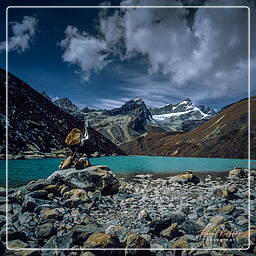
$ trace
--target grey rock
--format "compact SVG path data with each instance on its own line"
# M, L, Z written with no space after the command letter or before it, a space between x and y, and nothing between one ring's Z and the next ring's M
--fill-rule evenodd
M71 248L72 246L72 234L65 234L67 235L55 236L55 235L50 238L44 245L43 248L60 248L58 249L65 248Z
M90 191L101 190L102 195L106 195L113 194L117 193L120 184L116 177L114 176L109 168L105 166L92 166L82 170L68 169L54 172L51 176L47 179L53 183L61 183L66 185L72 188L84 189L86 191Z

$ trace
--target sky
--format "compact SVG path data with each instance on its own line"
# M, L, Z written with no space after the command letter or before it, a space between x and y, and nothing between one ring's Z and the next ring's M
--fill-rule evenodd
M200 4L204 6L219 5L223 6L232 5L240 6L240 8L104 8L101 6L136 6L155 5L157 1L149 0L121 0L119 1L86 1L86 5L95 5L99 8L17 8L9 7L8 12L8 64L8 70L26 82L40 92L44 91L54 99L67 97L80 107L88 107L98 109L108 109L121 106L124 102L132 98L139 97L143 99L149 107L157 107L167 104L173 104L189 97L196 103L219 108L246 97L248 93L248 9L242 5L250 7L251 31L251 94L256 95L254 74L256 70L255 17L256 4L252 1L240 0L201 0L197 1L187 0L172 1L158 0L157 5L174 5L178 6ZM16 0L0 6L1 15L0 50L0 68L5 68L5 6L16 6L21 5L21 1ZM28 1L22 1L22 5L66 5L67 1ZM84 5L84 1L78 1L71 2L75 5Z

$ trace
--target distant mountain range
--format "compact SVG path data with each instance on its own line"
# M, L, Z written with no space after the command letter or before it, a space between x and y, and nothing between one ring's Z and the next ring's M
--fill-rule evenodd
M38 92L20 79L9 73L8 94L8 133L9 153L16 153L28 151L50 152L57 149L62 149L66 147L65 138L72 128L83 128L84 122L62 110L54 104L51 101L46 95ZM89 126L89 139L85 145L89 153L99 152L100 153L109 155L114 154L125 154L118 147L94 129ZM0 153L5 153L5 92L6 88L5 83L5 70L0 69L0 139L3 142L0 147Z
M189 98L177 104L171 104L158 108L147 108L145 102L140 98L134 98L124 103L121 107L108 110L96 110L87 108L81 109L74 105L70 99L66 98L62 98L52 102L62 109L77 118L89 121L94 128L116 144L119 145L145 133L153 130L158 132L163 131L176 133L177 132L184 132L192 130L209 119L217 113L215 110L205 106L196 106Z
M248 99L244 99L225 108L212 118L192 131L181 134L173 135L166 133L149 132L147 135L138 137L130 142L124 143L121 147L127 154L146 155L168 156L199 157L241 158L248 158ZM256 97L251 97L251 157L256 160Z

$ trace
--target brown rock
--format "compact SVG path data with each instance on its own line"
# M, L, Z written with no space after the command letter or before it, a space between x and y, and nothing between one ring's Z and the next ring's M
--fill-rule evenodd
M186 237L182 237L180 238L173 243L172 243L170 247L173 248L188 248L190 247L188 241Z
M179 175L176 175L174 178L174 180L183 184L184 183L192 183L197 184L201 181L200 180L197 176L190 172L187 172L187 173Z
M160 236L166 238L170 240L177 236L178 234L178 225L177 223L173 223L171 226L165 229L160 232Z
M55 209L47 209L45 210L44 211L44 218L47 219L55 219L59 217L59 211L58 211Z
M12 241L8 241L8 247L10 248L17 249L28 248L29 246L27 243L23 242L20 240L10 240Z
M126 242L126 246L125 255L128 256L143 256L150 255L150 251L148 250L136 250L138 251L133 250L129 250L129 248L135 249L136 248L146 248L146 249L150 248L150 244L141 236L137 234L131 234L127 237Z
M229 172L229 176L228 177L229 179L240 178L244 178L246 176L244 170L241 168L235 168Z
M64 169L70 168L72 166L73 162L73 158L74 157L70 156L68 157L61 163L60 168L61 169L63 170Z
M77 128L73 128L72 130L67 136L65 140L65 143L69 145L70 146L72 146L80 144L81 140L81 130Z
M122 246L117 236L109 234L101 233L95 233L91 235L90 235L88 239L84 242L83 247L86 248L98 248L102 249L107 248L121 248ZM108 250L102 250L97 253L96 251L93 252L96 252L96 255L105 256L120 256L124 254L123 251L119 250L121 251L113 250L114 251Z
M224 223L226 221L227 221L225 217L223 216L215 216L211 218L210 221L212 223L218 225Z
M228 206L224 206L216 209L219 213L226 214L230 214L235 210L235 206L233 205L226 205Z

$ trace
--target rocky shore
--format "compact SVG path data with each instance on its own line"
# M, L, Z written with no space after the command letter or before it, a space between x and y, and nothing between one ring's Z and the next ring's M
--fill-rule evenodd
M116 177L107 166L94 166L81 170L69 169L54 172L49 178L31 182L22 187L8 190L8 247L13 249L32 248L42 248L46 249L59 248L70 248L75 249L98 248L102 250L74 251L54 251L50 250L9 251L7 255L39 256L58 255L79 256L124 255L240 255L235 249L245 248L248 255L255 255L256 217L255 205L251 203L251 215L250 244L248 238L249 234L248 196L254 201L256 194L254 188L248 195L248 171L237 168L231 171L227 177L214 179L210 175L206 178L199 178L191 172L171 177L155 179L150 175L138 175L131 181L127 182ZM5 244L6 233L5 212L5 191L1 188L0 195L0 240ZM251 188L255 187L256 171L251 169ZM229 248L233 251L208 251L209 248ZM169 247L172 251L160 251ZM119 248L123 250L114 250L110 248ZM132 250L138 248L145 250Z

